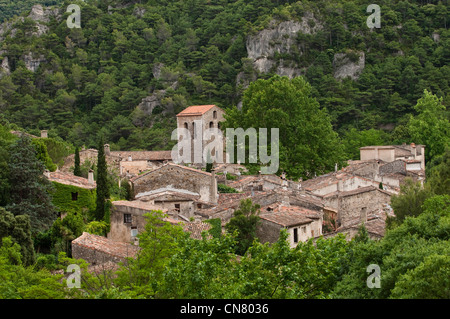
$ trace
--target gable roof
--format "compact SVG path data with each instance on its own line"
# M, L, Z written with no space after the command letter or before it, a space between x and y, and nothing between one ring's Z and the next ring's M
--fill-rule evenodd
M260 219L266 220L284 227L288 227L305 224L311 223L312 219L308 217L299 210L282 209L275 212L260 215Z
M91 189L91 190L96 188L96 184L95 180L92 184L85 178L73 175L73 174L61 172L49 172L48 175L49 175L48 179L53 182L56 182L61 184L73 186L86 189Z
M165 168L169 166L176 167L186 170L196 173L201 174L205 174L209 176L213 176L212 175L211 173L200 170L185 166L176 164L174 163L169 162L153 170L148 171L140 175L134 177L129 180L132 182L134 182L139 179L144 177L157 171Z
M194 106L190 106L185 109L179 113L178 112L177 117L182 116L191 116L202 115L208 111L212 108L216 106L217 105L196 105Z
M117 257L122 259L130 257L135 257L140 250L138 246L137 246L122 242L114 241L105 237L91 234L84 231L81 236L72 241L72 245L78 245L90 249L103 252L111 256Z
M173 151L111 151L110 154L114 156L118 156L119 157L125 161L127 161L128 157L131 156L133 161L140 160L162 161L167 160L172 160L171 153Z

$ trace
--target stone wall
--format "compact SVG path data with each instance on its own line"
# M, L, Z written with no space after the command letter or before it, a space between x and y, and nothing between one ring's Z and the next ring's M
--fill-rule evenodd
M256 236L260 241L262 243L267 243L265 242L274 243L279 239L280 230L283 228L282 226L266 220L261 219L257 226L256 231Z
M390 195L387 193L371 186L370 190L365 190L361 189L359 192L355 192L350 194L343 194L343 196L339 196L338 203L338 219L341 225L345 227L350 224L356 220L361 219L365 211L366 215L368 212L383 208L385 203L390 203Z
M379 172L380 175L384 175L394 173L399 173L406 174L406 166L404 161L402 160L395 160L395 161L388 163L385 164L381 166L380 165Z

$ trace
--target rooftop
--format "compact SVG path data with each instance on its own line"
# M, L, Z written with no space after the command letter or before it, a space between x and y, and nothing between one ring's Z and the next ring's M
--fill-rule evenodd
M285 227L289 227L299 225L311 223L312 219L303 214L300 207L298 210L292 209L288 209L282 208L280 210L260 215L260 218Z
M187 170L200 174L205 174L209 176L212 176L212 174L208 172L185 166L176 164L175 163L167 162L167 163L153 170L150 170L140 175L134 177L129 180L132 182L133 182L150 174L152 174L152 173L165 168L169 166L181 168Z
M181 112L177 114L177 117L184 116L193 116L202 115L208 111L212 108L216 106L214 105L196 105L194 106L190 106L185 109Z
M50 172L48 173L49 175L48 179L53 182L56 182L61 184L74 186L86 189L91 189L91 190L96 188L96 183L94 180L92 184L85 178L73 175L73 174L58 171L56 172Z
M131 156L132 161L144 160L157 161L172 160L171 153L171 151L110 151L111 155L120 157L121 158L126 161L128 160L129 156Z
M114 241L105 237L91 234L84 231L81 236L72 241L72 245L78 245L90 249L103 252L115 257L124 258L135 257L139 251L139 247L137 246L122 242Z

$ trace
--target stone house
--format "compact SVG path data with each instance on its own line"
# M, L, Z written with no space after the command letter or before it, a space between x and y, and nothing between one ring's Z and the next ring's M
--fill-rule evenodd
M289 235L287 239L292 249L300 242L304 242L308 240L322 235L323 213L297 206L288 206L280 205L272 211L266 211L260 215L260 222L257 226L256 235L262 243L268 242L270 243L274 243L279 239L280 229L286 229Z
M359 220L362 222L366 221L368 214L372 211L381 209L390 203L391 193L373 186L367 186L344 192L339 191L323 196L324 206L337 210L337 219L336 221L338 225L343 227L347 226L355 220Z
M71 211L76 212L81 212L95 209L96 187L96 183L93 176L93 171L91 170L88 175L88 179L74 175L70 173L60 172L61 171L50 172L47 170L43 173L53 185L54 189L52 196L52 201L59 211L59 215L63 218L67 212Z
M136 201L116 201L112 202L112 207L110 219L111 226L108 238L114 241L133 243L138 244L138 234L142 233L145 229L146 221L145 214L156 210L160 210L167 215L167 210L149 203L135 200ZM201 235L202 231L207 231L211 228L211 224L200 221L188 221L178 219L178 216L172 216L168 215L163 220L174 225L178 225L182 226L184 231L190 233L191 238L198 239L202 239Z
M420 169L425 170L425 145L411 143L411 144L380 146L368 146L360 148L360 159L364 161L365 160L369 160L378 159L388 163L398 160L415 160L420 161Z
M214 170L211 173L172 163L167 163L156 169L130 179L135 199L144 197L170 188L173 192L183 193L194 196L198 196L199 201L206 203L216 204L218 196L217 187L217 182Z
M135 258L140 250L138 246L123 242L118 242L102 236L95 235L85 232L81 236L72 241L71 245L72 247L72 257L76 259L83 259L92 265L98 265L107 264L111 262L116 264L120 262L126 262L127 258Z

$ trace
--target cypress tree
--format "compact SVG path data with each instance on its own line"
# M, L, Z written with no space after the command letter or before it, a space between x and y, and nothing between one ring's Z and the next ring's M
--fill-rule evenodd
M97 170L97 185L96 192L97 196L96 203L95 219L99 221L103 220L105 213L105 201L110 197L107 176L107 166L104 149L104 141L101 137L98 149Z
M73 172L75 176L82 176L81 172L80 163L80 158L79 149L80 148L76 147L75 152L75 163L74 170Z

